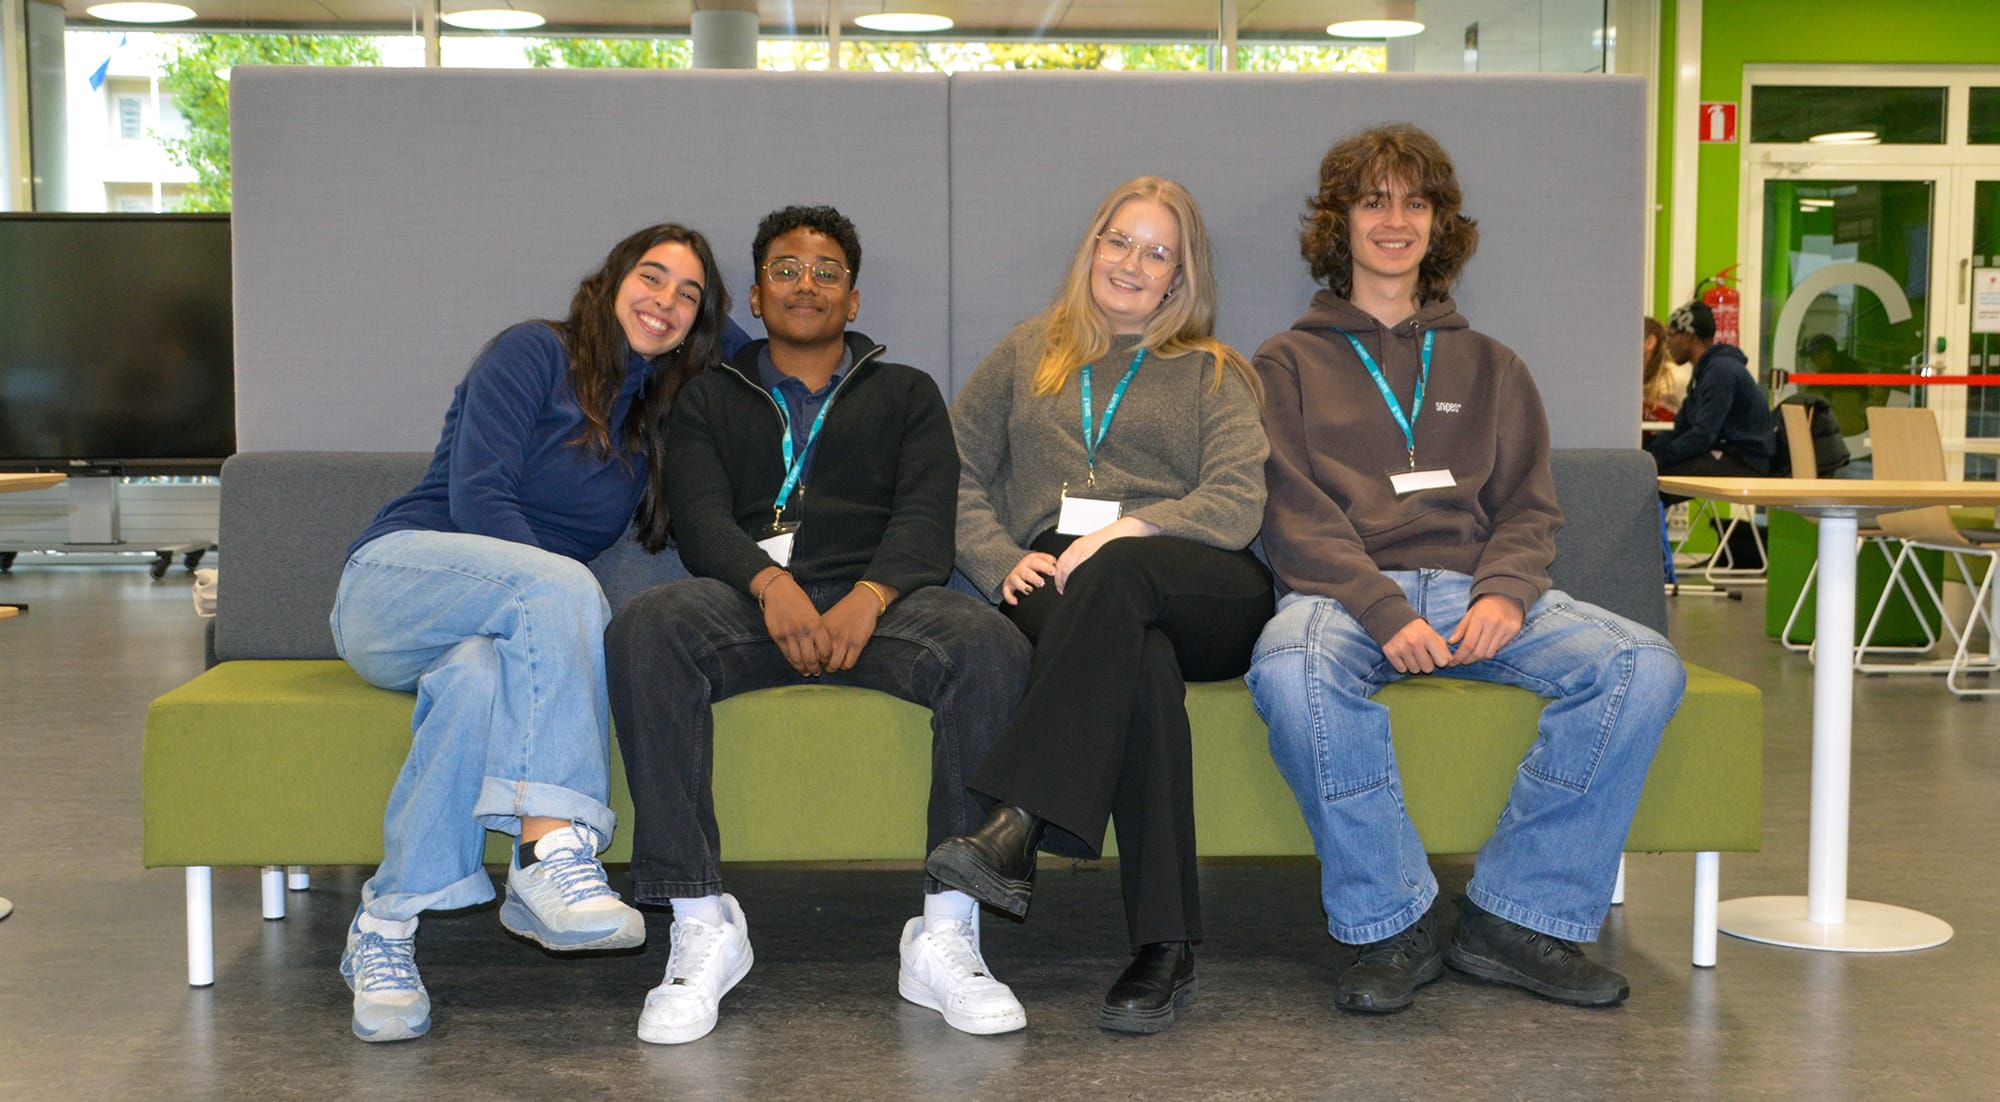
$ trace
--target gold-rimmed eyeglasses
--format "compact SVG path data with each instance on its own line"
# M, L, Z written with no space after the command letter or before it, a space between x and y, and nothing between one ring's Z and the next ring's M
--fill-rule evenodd
M1138 266L1142 274L1148 278L1157 280L1171 274L1178 266L1177 257L1171 248L1158 244L1142 246L1127 234L1114 229L1098 234L1096 255L1099 260L1111 264L1120 264L1137 249Z
M782 257L768 261L762 269L775 284L793 284L809 273L814 283L827 288L837 288L845 284L850 274L850 268L829 260L816 261L809 264L796 258Z

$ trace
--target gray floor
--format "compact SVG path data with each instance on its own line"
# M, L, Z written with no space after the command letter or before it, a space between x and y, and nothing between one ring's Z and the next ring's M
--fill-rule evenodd
M1091 1009L1122 962L1115 873L1099 868L1045 870L1031 923L988 919L987 958L1027 1004L1030 1028L1007 1038L967 1038L895 996L895 941L919 891L914 868L732 868L731 885L749 912L759 961L708 1040L668 1050L632 1037L638 1006L665 960L667 917L652 915L652 942L642 954L560 962L503 935L490 908L425 920L420 956L438 1020L429 1038L398 1045L362 1045L347 1033L347 994L334 969L360 871L316 868L312 892L291 894L287 921L261 922L253 872L217 871L217 985L198 991L184 985L181 872L140 869L139 751L145 702L200 671L200 632L180 570L154 584L143 570L23 566L0 580L0 600L33 601L31 616L0 624L0 795L6 810L0 889L18 908L0 927L0 1098L492 1098L602 1096L698 1098L1568 1098L1645 1094L1655 1098L1973 1098L2000 1095L1994 1016L2000 997L1996 890L1985 882L2000 825L2000 700L1956 703L1935 680L1870 678L1856 687L1852 894L1921 908L1953 923L1957 937L1939 950L1884 956L1841 956L1770 949L1724 937L1717 969L1688 966L1691 857L1633 856L1627 905L1615 909L1596 953L1632 977L1634 997L1616 1011L1580 1012L1448 976L1402 1016L1373 1020L1334 1013L1327 998L1344 953L1323 936L1311 863L1212 863L1203 872L1210 935L1201 949L1201 998L1173 1031L1155 1038L1120 1038L1094 1029ZM1811 668L1763 637L1761 593L1741 602L1684 597L1673 610L1673 638L1690 658L1758 682L1767 692L1765 851L1723 860L1724 897L1804 891ZM1469 874L1463 863L1440 863L1449 891Z

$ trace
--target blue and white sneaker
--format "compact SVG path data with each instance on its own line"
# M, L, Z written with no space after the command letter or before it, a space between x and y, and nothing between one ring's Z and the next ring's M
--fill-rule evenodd
M646 936L643 916L608 887L605 870L596 857L600 837L590 828L574 824L549 833L534 843L537 860L524 870L516 857L508 872L506 897L499 912L502 924L510 931L556 952L631 948L642 944Z
M431 1025L429 996L421 981L414 959L415 917L401 923L378 919L361 910L352 921L340 967L341 974L353 993L352 1032L363 1041L380 1042L412 1039L426 1033Z

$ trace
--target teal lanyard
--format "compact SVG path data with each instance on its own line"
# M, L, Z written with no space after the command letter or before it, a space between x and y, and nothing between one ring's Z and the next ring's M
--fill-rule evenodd
M1082 434L1089 470L1087 485L1095 488L1095 454L1111 423L1127 389L1146 356L1146 349L1142 347L1137 350L1127 370L1115 388L1093 435L1092 415L1093 411L1091 367L1087 364L1082 367L1080 375Z
M1415 469L1415 455L1414 424L1421 410L1431 364L1435 330L1426 330L1421 348L1421 373L1416 385L1411 409L1407 416L1403 412L1377 363L1354 335L1344 330L1340 330L1350 343L1373 380L1405 438L1410 469Z
M795 452L789 407L779 387L773 386L770 391L780 413L783 424L782 455L786 471L780 490L774 502L774 517L781 514L802 476L808 457L813 454L813 448L833 400L832 394L822 404L809 430L804 448Z

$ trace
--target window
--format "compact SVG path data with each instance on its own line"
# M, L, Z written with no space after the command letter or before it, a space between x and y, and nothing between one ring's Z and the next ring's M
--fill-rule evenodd
M1968 143L1973 144L2000 144L2000 87L1975 87L1970 89L1968 131Z
M1945 140L1945 109L1947 90L1942 87L1825 86L1785 86L1763 85L1753 88L1751 98L1750 141L1758 143L1800 143L1835 134L1854 135L1847 144L1942 144Z
M118 140L128 142L140 141L144 139L143 120L143 99L135 94L122 94L114 97L115 133Z

